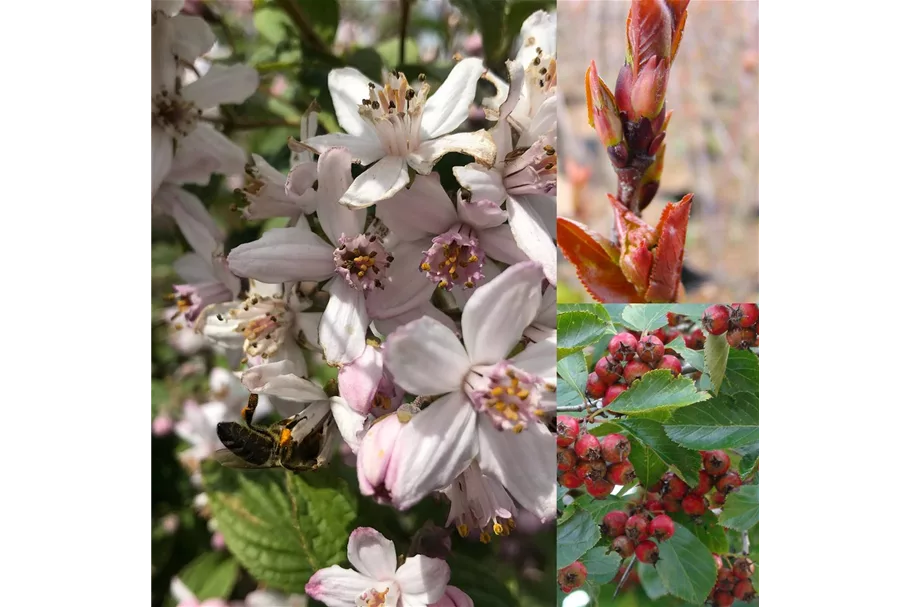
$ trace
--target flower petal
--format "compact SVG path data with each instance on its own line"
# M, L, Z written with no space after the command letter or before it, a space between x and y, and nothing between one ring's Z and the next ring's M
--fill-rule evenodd
M386 156L363 173L357 177L341 199L340 202L346 206L357 209L371 206L377 202L390 198L404 188L409 183L409 174L405 159L393 156Z
M259 83L259 77L257 71L252 67L242 64L225 65L213 64L205 74L198 80L186 86L182 91L182 95L185 100L193 102L198 108L207 109L223 104L240 104L254 93Z
M397 237L410 241L443 233L454 225L458 220L453 204L440 183L439 173L432 173L427 176L417 175L410 187L401 190L382 205L377 207L376 214Z
M526 254L529 258L538 262L543 266L545 275L551 284L556 284L556 248L547 228L542 219L534 207L521 199L509 196L506 203L510 226L517 244Z
M240 245L230 252L227 259L230 270L238 276L249 277L269 283L291 282L304 280L311 281L323 280L332 276L335 271L335 264L333 260L333 248L319 237L312 233L295 227L288 228L274 228L265 232L258 240Z
M366 131L370 131L367 124L359 114L358 109L363 99L369 95L369 85L372 81L358 70L351 67L330 70L328 77L328 86L339 125L348 133L352 135L360 135Z
M471 192L471 201L490 201L499 207L506 198L506 192L503 182L503 175L500 170L486 167L477 163L471 163L465 166L453 167L453 174L461 186Z
M213 126L209 124L199 123L189 135L179 141L177 153L206 158L210 158L217 162L217 167L214 171L226 175L243 173L246 161L246 154L244 150L220 132L216 131ZM193 158L189 158L184 162L191 163L201 160Z
M174 155L170 170L167 176L167 181L176 184L186 184L207 185L213 173L219 170L221 163L218 158L200 153L198 149L184 145L179 145Z
M212 49L216 41L214 33L209 25L200 17L177 13L171 20L174 33L171 48L172 53L184 61L191 63Z
M330 400L330 408L337 427L343 439L353 452L357 453L360 441L358 435L363 429L366 416L358 413L352 409L344 399L340 397L332 397Z
M425 141L408 158L408 164L421 174L426 175L431 172L436 162L447 153L456 152L474 157L478 163L487 166L492 166L496 159L497 148L490 134L485 130L479 130L474 132L460 132Z
M352 237L363 232L366 215L366 209L353 210L340 205L339 201L352 183L351 170L351 155L345 148L333 148L320 155L318 163L317 213L320 223L331 243L336 244L342 235Z
M492 228L483 230L479 234L479 238L481 246L484 250L485 254L497 260L510 264L517 263L528 260L528 256L518 247L511 229L508 225L503 224Z
M155 197L155 203L159 208L172 216L181 232L194 251L205 258L209 258L219 250L220 242L224 239L224 235L201 201L193 194L173 184L165 183L159 189Z
M424 317L402 327L389 336L385 344L387 365L397 383L409 392L416 395L437 395L460 390L465 376L471 366L464 347L453 332L435 319Z
M350 535L347 548L348 560L356 570L376 580L391 580L395 575L397 562L394 544L375 529L367 527L360 527L353 530Z
M261 393L298 402L310 402L322 400L326 400L327 396L321 388L312 382L294 374L295 368L293 361L285 360L280 362L263 364L245 370L241 377L241 382L251 393Z
M152 161L152 185L151 189L153 197L167 176L170 170L174 154L173 148L174 144L174 140L163 130L153 126L151 135L152 139L151 143Z
M328 607L352 607L360 594L373 586L375 580L355 571L344 569L337 565L318 570L310 579L306 585L305 590L310 597L323 603Z
M350 363L362 354L366 344L365 338L369 320L367 316L363 292L353 289L343 280L338 278L331 281L326 288L331 296L322 317L319 328L319 342L322 347L327 364L337 365Z
M472 365L491 364L502 361L519 340L523 332L535 317L541 301L541 286L543 275L540 264L530 261L511 266L494 280L477 289L465 305L462 317L463 338Z
M423 139L432 139L451 132L464 122L468 118L470 106L474 100L478 81L485 69L482 60L477 58L467 58L457 63L452 69L446 79L436 91L431 94L424 107L421 122L421 135Z
M517 434L499 431L487 416L479 416L479 463L483 471L499 480L518 503L544 521L552 519L556 513L556 486L553 467L550 462L556 457L556 447L552 436L543 423L534 424Z
M521 352L512 359L515 366L529 373L536 375L553 384L556 382L556 333L552 332L546 339L529 345Z
M357 359L339 369L338 378L338 383L340 395L354 411L366 415L373 406L373 399L383 373L383 358L380 349L368 344L363 353Z
M217 281L212 269L211 262L202 256L196 253L187 253L176 260L173 264L174 270L183 281L189 284L196 283L208 283Z
M400 244L391 251L395 259L387 269L388 286L381 290L371 290L366 297L367 309L372 319L380 319L398 315L429 300L435 287L418 269L423 256L423 248L429 245L429 241Z
M474 607L474 602L467 594L454 586L447 586L443 597L438 601L428 607Z
M460 192L457 205L457 211L459 219L477 229L481 230L498 226L506 222L508 216L505 210L501 207L502 200L498 203L488 199L477 199L472 196L470 200L466 197L464 192Z
M420 555L416 555L405 560L404 564L395 572L395 578L398 582L403 594L403 600L425 605L438 601L444 594L450 578L450 568L444 560Z
M327 134L309 138L302 143L304 147L320 154L334 147L343 147L349 151L354 162L364 165L369 165L385 156L385 150L375 135L371 131L361 135L355 135L339 133Z
M428 317L438 321L457 335L459 330L453 319L434 306L429 299L418 306L410 309L399 314L385 318L374 319L373 325L374 331L383 336L389 336L399 328L413 321L424 317Z
M444 396L417 414L407 423L397 439L386 476L386 485L389 489L393 503L403 511L416 504L425 496L450 484L470 463L477 453L478 447L476 431L477 414L462 390Z

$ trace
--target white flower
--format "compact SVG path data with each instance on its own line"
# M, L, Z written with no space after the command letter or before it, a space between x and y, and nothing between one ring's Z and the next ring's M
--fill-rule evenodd
M214 401L200 405L194 401L189 400L184 403L183 412L183 418L175 424L174 431L178 436L191 445L189 449L180 452L180 459L192 469L197 468L199 463L210 456L218 449L223 447L216 433L216 427L218 423L237 416L231 413L224 402Z
M345 569L337 565L319 570L311 577L306 586L306 594L330 607L426 607L443 598L450 575L450 569L444 560L418 555L407 558L401 567L396 568L396 552L393 543L373 528L361 527L354 530L349 537L347 556L355 570Z
M492 532L497 535L508 535L514 525L515 505L500 482L490 476L483 474L476 459L459 475L451 485L442 491L449 499L451 504L447 525L455 524L460 535L465 538L473 528L480 530L482 543L489 543Z
M328 82L338 121L347 134L330 134L309 138L302 144L319 153L336 146L348 148L355 162L366 165L377 163L355 179L339 202L352 208L364 208L391 197L410 182L409 167L421 175L428 175L438 159L448 152L460 152L474 157L480 164L489 165L493 163L496 151L489 134L483 130L472 133L450 133L465 121L475 94L478 79L485 70L480 59L465 59L456 64L439 89L428 99L430 87L423 79L419 88L414 90L402 74L387 74L383 85L375 84L355 68L334 69L329 73Z
M533 322L524 332L524 336L533 342L537 342L555 338L557 305L556 299L557 295L556 287L549 285L545 291L542 297L541 305Z

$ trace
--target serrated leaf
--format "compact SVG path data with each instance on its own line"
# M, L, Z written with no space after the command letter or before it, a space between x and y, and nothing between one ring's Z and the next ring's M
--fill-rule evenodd
M723 527L719 525L717 517L713 512L709 510L699 517L698 523L691 517L682 512L677 512L670 515L677 525L682 525L688 529L713 553L725 553L729 552L729 543Z
M589 428L589 433L598 437L602 437L614 433L618 433L622 430L619 426L612 422L605 422Z
M574 268L581 283L591 297L599 303L614 302L642 302L643 298L637 292L634 286L627 281L620 268L609 254L605 246L610 246L606 239L583 224L563 217L557 217L557 244L564 256Z
M577 311L584 311L594 314L604 321L607 328L607 332L611 334L615 334L616 330L614 326L612 317L609 311L609 306L602 304L578 303L572 303L568 304L558 304L558 313Z
M588 375L588 370L584 355L579 350L557 361L556 370L559 377L563 379L563 383L558 381L557 390L558 405L570 397L564 395L568 393L572 395L573 403L586 402L585 391Z
M647 305L629 305L623 310L622 317L626 324L630 327L638 331L651 331L667 325L667 314L673 307L672 305L656 304L649 304Z
M637 571L642 588L650 600L655 600L668 594L663 582L657 572L656 567L639 562L637 564Z
M213 552L206 552L197 557L182 569L178 576L180 580L196 597L200 601L212 598L227 598L234 587L239 571L238 562L228 554Z
M655 453L666 465L674 467L683 480L690 486L694 487L698 485L698 472L701 466L702 459L698 452L689 450L670 440L661 424L652 420L636 418L627 418L616 423L645 445L651 448Z
M673 304L670 311L678 315L682 315L694 320L698 323L704 313L705 309L713 304L700 304L690 303L688 304Z
M625 509L627 501L617 495L609 495L602 498L595 498L588 494L585 494L577 499L574 503L576 508L581 509L589 513L597 525L601 524L605 515L609 512L614 510Z
M730 347L726 339L725 334L718 335L708 334L706 338L704 350L705 364L705 368L710 377L714 391L718 394L722 385L725 375Z
M595 545L600 538L600 529L589 513L583 510L576 510L571 518L557 528L557 568L560 569L570 565Z
M758 485L745 485L728 495L722 512L719 518L720 524L727 528L742 531L747 531L759 522L759 489Z
M698 391L692 379L682 376L673 377L671 370L662 369L648 372L632 384L630 388L619 395L609 406L610 411L630 415L649 411L684 407L710 398L710 393Z
M667 349L672 349L683 357L684 361L701 372L705 371L704 351L690 349L686 346L683 338L679 336L664 346Z
M596 546L584 554L580 560L586 568L587 572L587 578L596 584L605 584L610 582L614 577L619 569L621 561L619 554L615 553L607 553L607 546Z
M759 446L758 443L753 445L749 445L737 450L742 456L738 466L738 469L741 477L746 477L753 473L757 465L759 456Z
M561 358L565 356L597 342L604 334L606 327L603 321L595 314L585 311L574 311L570 312L561 312L557 314L557 356Z
M642 486L647 488L652 486L659 481L661 477L667 470L667 466L655 452L649 447L636 439L630 440L631 446L631 451L629 455L629 460L635 471L638 479Z
M659 560L656 565L657 573L668 592L690 603L698 605L703 604L714 586L717 576L716 567L712 553L687 527L677 526L674 535L669 539L659 544Z
M759 363L756 354L748 350L733 350L728 357L725 380L722 386L722 392L726 394L735 394L739 392L749 392L758 395L759 387Z
M676 410L665 425L665 430L670 438L679 444L691 449L702 450L727 449L755 443L759 440L759 400L757 395L746 393L740 393L733 397L724 395L684 408Z
M350 523L355 519L355 500L347 484L332 471L327 469L300 475L278 470L234 470L210 461L203 466L203 481L211 509L231 553L259 581L286 592L300 591L315 571L345 560Z

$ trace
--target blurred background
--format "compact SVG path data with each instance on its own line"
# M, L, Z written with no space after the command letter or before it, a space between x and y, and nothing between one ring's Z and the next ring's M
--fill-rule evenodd
M758 231L759 227L758 160L758 1L691 0L681 46L671 71L666 106L674 112L667 133L667 147L659 193L643 213L643 218L655 226L665 204L690 192L695 194L687 235L684 278L687 302L758 301ZM597 231L607 235L612 218L605 194L616 193L616 177L604 149L588 123L584 87L585 70L594 58L600 75L612 92L626 53L625 27L631 2L624 0L560 0L558 10L559 90L564 102L560 118L560 172L558 184L558 214L584 222ZM559 301L586 301L588 296L580 285L573 268L559 255Z

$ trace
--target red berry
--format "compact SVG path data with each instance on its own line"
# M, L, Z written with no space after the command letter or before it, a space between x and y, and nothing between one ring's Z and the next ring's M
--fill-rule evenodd
M649 540L645 540L636 545L635 552L637 558L640 562L653 565L657 563L659 559L659 550L657 545L653 542Z
M567 471L562 471L558 472L558 480L559 484L569 489L574 489L580 487L584 483L583 477L574 470L569 470Z
M664 486L664 495L675 499L680 500L688 493L689 489L684 481L671 472L667 472L662 478Z
M603 525L605 533L609 536L613 538L624 535L626 523L629 517L624 511L618 510L607 512L603 519Z
M736 303L731 306L731 311L730 324L733 326L739 326L745 328L751 327L757 324L759 320L759 310L758 305L751 303Z
M681 500L673 498L669 496L665 496L662 500L662 503L666 512L671 513L675 513L681 511L682 507Z
M720 304L716 304L705 309L702 318L702 325L706 332L716 336L722 334L728 330L728 325L730 317L730 311L728 307Z
M577 457L573 449L567 447L563 448L559 448L557 452L557 469L560 471L566 471L575 467L577 461Z
M609 495L615 486L608 481L600 480L595 480L585 479L584 482L588 493L595 498L603 498Z
M723 450L714 450L702 452L703 465L706 472L712 476L718 476L727 472L730 466L730 458Z
M673 520L668 516L663 514L655 517L651 522L649 526L649 535L654 537L660 542L670 539L673 536L675 529Z
M609 466L607 477L609 481L616 485L626 485L632 482L636 477L632 464L628 461L623 461Z
M712 494L710 499L713 504L717 506L721 506L725 504L726 498L726 494L724 493L716 492Z
M756 333L753 329L747 328L742 328L738 326L729 330L726 336L726 339L729 345L733 348L744 350L753 346L754 341L756 338Z
M568 593L582 586L585 582L587 578L587 569L581 562L577 561L564 568L559 570L558 575L558 583L564 593Z
M617 334L610 340L608 348L612 356L617 360L631 361L636 354L639 339L629 332L622 332Z
M577 456L581 459L589 461L593 461L601 458L601 448L597 437L587 433L579 436L576 440L574 447Z
M756 597L756 593L754 587L749 579L744 579L737 582L734 587L733 592L734 597L747 602L751 601Z
M673 375L676 376L682 372L682 364L675 356L665 354L655 368L658 369L666 369L671 370Z
M705 498L703 496L695 494L690 494L683 498L681 504L682 508L685 513L691 516L699 516L705 513L707 507Z
M649 535L649 518L640 514L630 516L625 525L625 534L632 540L636 542L646 539Z
M602 456L606 462L613 463L618 463L628 458L631 448L629 440L627 437L621 434L609 434L601 439Z
M674 327L678 324L679 320L679 315L669 311L666 315L668 326Z
M751 577L755 571L755 567L751 559L747 557L739 557L732 563L732 570L735 577L741 579L747 579Z
M637 347L637 353L641 361L648 364L652 364L658 362L664 355L664 344L660 338L653 335L648 335L641 338Z
M699 482L696 488L692 489L692 493L700 495L706 495L713 488L714 482L713 478L704 470L699 470Z
M611 356L605 356L598 360L594 368L594 372L601 380L605 387L612 385L622 376L623 370L623 364Z
M714 593L713 598L713 607L730 607L734 604L734 599L733 595L727 592L718 590Z
M603 481L608 479L608 465L603 461L601 459L592 461L580 463L577 467L577 471L586 479L594 481Z
M557 443L559 447L568 447L573 443L579 434L580 430L579 423L577 419L573 417L565 415L559 415L557 418L557 434L558 432Z
M656 337L661 340L662 344L667 344L670 340L667 339L667 334L664 328L660 328L652 331L652 335Z
M644 507L649 511L653 513L660 513L665 511L665 507L664 503L660 500L649 500L645 502Z
M665 331L666 341L665 339L665 345L671 342L675 339L680 335L680 331L676 329L670 328Z
M585 390L587 395L595 399L602 398L606 391L607 387L601 380L597 374L593 372L594 373L589 374Z
M715 487L719 493L726 494L741 486L742 481L738 472L730 471L720 477L716 480Z
M624 370L624 379L627 384L632 384L633 381L638 379L648 372L652 370L651 366L643 362L636 360L628 362Z
M722 567L718 572L716 587L724 591L730 592L733 588L737 580L737 579L733 572L730 568Z
M689 348L695 350L703 350L705 343L705 335L701 329L697 328L691 333L684 336L685 345Z
M621 535L615 538L614 538L611 544L611 550L619 553L622 558L626 558L632 555L635 549L635 543L625 535Z
M602 400L602 406L606 407L608 405L620 394L628 389L628 386L624 384L612 384L607 390Z

